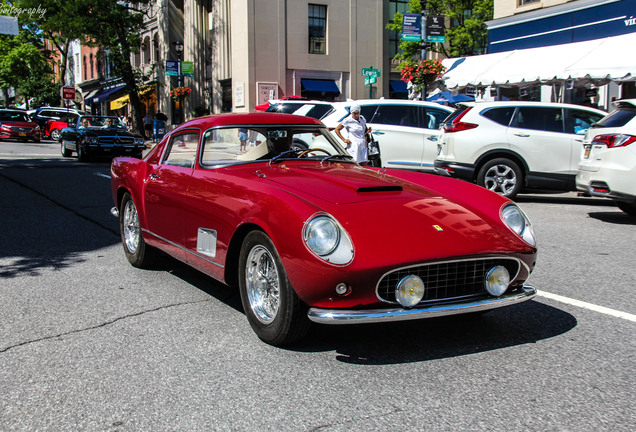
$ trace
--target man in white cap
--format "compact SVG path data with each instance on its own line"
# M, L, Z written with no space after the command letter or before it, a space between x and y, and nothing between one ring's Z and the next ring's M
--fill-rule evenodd
M360 115L360 106L355 104L350 107L350 115L345 118L335 129L336 135L345 143L347 151L357 162L363 165L367 165L367 146L365 134L371 129L367 127L365 118ZM347 139L341 134L342 129L346 129L348 136Z

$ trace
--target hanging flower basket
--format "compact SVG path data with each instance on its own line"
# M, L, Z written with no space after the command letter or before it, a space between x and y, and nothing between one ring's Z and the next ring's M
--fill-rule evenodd
M173 99L173 100L177 101L181 100L185 98L190 94L192 90L190 88L186 87L177 87L170 91L170 95Z
M401 72L401 80L405 82L411 82L417 91L421 91L425 84L430 85L436 80L442 77L446 68L442 64L441 60L437 59L435 60L425 60L418 63L413 61L402 63L398 68Z

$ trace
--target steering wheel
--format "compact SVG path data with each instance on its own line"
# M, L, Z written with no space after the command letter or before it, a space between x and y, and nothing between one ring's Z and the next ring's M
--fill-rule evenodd
M306 150L299 154L298 158L301 158L310 152L319 151L323 152L331 156L331 154L329 151L319 148L310 148Z

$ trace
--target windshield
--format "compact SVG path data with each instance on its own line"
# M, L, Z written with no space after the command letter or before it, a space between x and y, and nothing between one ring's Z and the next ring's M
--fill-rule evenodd
M27 122L31 122L30 118L28 117L26 113L24 113L16 111L3 111L5 112L0 112L0 121L14 121Z
M108 129L127 130L126 126L118 117L110 116L82 116L79 121L79 127L82 129Z
M331 160L352 161L351 157L335 140L326 127L312 126L290 126L274 125L266 126L226 127L209 130L204 134L202 146L201 159L202 166L208 167L234 163L269 160L273 163L293 159L323 160L327 157Z

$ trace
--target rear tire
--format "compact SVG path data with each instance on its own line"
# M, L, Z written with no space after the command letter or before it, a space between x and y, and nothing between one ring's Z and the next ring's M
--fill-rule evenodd
M259 338L269 344L276 346L282 346L291 344L303 338L309 329L310 322L307 316L307 307L297 296L288 279L280 258L270 238L264 233L260 231L251 231L244 240L239 258L239 287L241 299L246 316L252 328Z
M126 257L132 266L140 268L149 268L154 263L157 253L156 249L146 244L141 231L140 223L135 203L129 193L125 193L122 200L120 208L120 226L121 238Z
M518 164L507 158L497 158L487 162L480 170L478 175L477 182L480 186L484 187L506 197L512 199L520 192L523 181L523 174Z
M60 133L59 130L55 129L53 129L50 133L50 138L54 141L58 141L60 137Z

